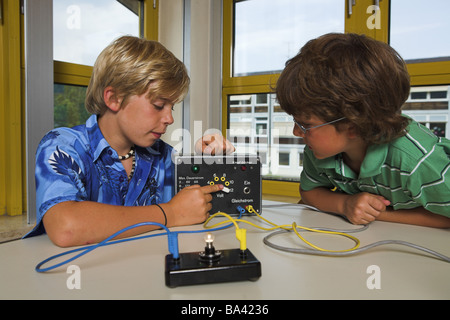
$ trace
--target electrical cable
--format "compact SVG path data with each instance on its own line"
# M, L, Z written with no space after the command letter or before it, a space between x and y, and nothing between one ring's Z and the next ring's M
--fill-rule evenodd
M240 243L240 250L244 251L247 249L246 242L246 229L240 228L237 222L241 222L246 220L234 219L229 215L223 212L217 212L208 218L203 224L205 229L212 228L207 226L208 222L214 217L221 215L225 216L236 228L235 233L236 233L236 237ZM241 206L238 206L237 209L241 214L246 211L243 211ZM222 221L213 226L217 226L220 225L228 221Z
M278 225L266 219L259 214L254 210L253 206L249 205L245 207L249 213L253 213L259 218L273 227L267 228L263 227L246 220L234 219L225 213L219 212L211 216L205 221L204 226L206 228L208 228L207 224L208 224L210 220L218 215L223 215L228 218L228 220L235 224L236 228L236 232L237 238L241 241L238 235L238 228L237 222L244 223L248 224L256 228L267 231L278 229L290 230L294 230L298 237L307 244L317 250L322 251L333 252L330 250L321 248L315 245L308 241L298 233L297 229L301 229L312 232L323 233L334 235L343 236L351 239L355 242L355 246L349 249L334 251L335 252L348 251L355 249L359 246L360 242L357 238L350 235L346 233L338 231L326 230L322 230L298 226L295 222L291 225ZM218 226L228 221L222 221L210 227ZM242 213L242 207L238 206L237 209Z
M315 207L309 205L297 203L282 203L280 204L276 204L264 205L261 207L266 208L288 207L297 207L311 210L316 211L321 213L325 213L331 215L341 218L345 219L347 221L343 216L333 213L321 211ZM340 229L330 228L316 227L313 229L320 230L337 232L348 233L354 233L363 231L367 229L369 225L362 225L362 227L353 229Z
M372 248L383 245L391 244L395 244L407 246L428 253L437 257L445 261L446 262L450 262L450 257L446 256L428 248L424 247L408 242L400 240L385 240L376 242L350 251L342 252L319 251L317 250L286 247L279 245L273 243L268 240L272 237L282 233L286 233L291 232L286 230L280 230L267 235L263 240L264 244L272 248L282 251L293 253L308 254L326 256L348 256L366 251Z
M293 222L292 226L286 225L277 225L266 219L256 212L251 205L246 207L247 211L254 214L267 223L274 227L269 228L265 228L245 220L237 219L233 219L225 214L217 213L225 216L234 223L241 222L251 225L259 229L266 230L283 229L274 232L266 236L263 240L264 244L275 249L292 253L297 253L317 255L328 256L347 256L363 252L375 247L383 245L394 244L407 246L418 250L426 252L439 258L446 262L450 262L450 258L442 254L428 248L405 241L399 240L385 240L376 242L359 248L360 240L346 233L352 232L359 232L367 229L368 225L355 230L347 230L344 232L326 228L310 228L299 226L294 222ZM301 229L306 231L340 235L347 237L355 241L355 245L353 248L344 250L327 250L314 245L306 240L298 233L297 229ZM268 240L275 235L283 234L289 232L295 232L298 237L314 249L303 249L286 247L275 244ZM203 227L207 228L207 223L216 215L212 215L205 223ZM227 221L223 221L213 226L216 226L224 223ZM283 204L282 207L290 205ZM298 204L296 206L302 206L304 205ZM276 205L270 207L276 207Z
M277 235L294 231L298 237L297 227L290 230L285 229L283 230L279 230L272 233L263 238L263 243L274 249L291 253L308 254L326 256L348 256L364 252L375 247L384 245L395 244L410 247L430 254L446 262L450 262L450 257L444 255L428 248L402 240L384 240L369 244L363 247L356 248L356 245L353 249L337 251L329 250L320 250L320 248L314 248L317 250L309 249L305 249L286 247L272 243L269 239ZM279 205L269 205L264 207L271 207L269 208L291 206L299 206L321 212L317 208L301 204L281 204ZM363 227L353 230L345 230L346 233L363 231L368 228L368 224ZM301 227L307 231L312 231L307 228ZM326 231L333 231L333 229L326 229ZM313 230L323 230L323 228L318 229L316 228ZM350 235L345 235L350 238Z
M360 242L357 238L352 236L345 232L330 229L324 230L324 228L319 229L317 228L310 228L302 226L298 226L294 221L291 228L300 239L307 244L313 248L320 251L329 252L344 252L353 250L359 247ZM346 237L354 241L355 242L355 246L349 249L339 250L338 251L325 249L319 247L306 240L303 236L301 236L297 229L300 229L312 232L321 233ZM248 211L253 213L266 222L274 226L277 225L269 221L257 213L252 206L248 206L247 209ZM284 230L290 230L287 228L283 227Z
M315 211L321 211L315 207L309 205L298 203L282 203L280 204L268 204L261 206L264 208L272 208L276 207L277 208L282 207L286 207L293 206L300 207L308 209Z
M168 240L169 251L176 259L178 256L178 234L200 233L208 231L216 231L225 229L231 227L233 223L210 230L196 230L178 231L174 232L169 230L166 226L155 222L142 222L124 228L96 244L67 251L52 256L42 261L36 265L35 270L36 271L41 273L49 271L59 267L77 259L86 254L100 247L120 243L159 236L168 235ZM147 235L140 236L110 241L112 239L124 232L134 228L148 225L153 225L158 226L167 231L166 232L158 233L154 233ZM59 263L53 265L46 268L40 268L45 264L50 261L60 257L75 253L80 251L82 252ZM242 211L240 216L242 215Z
M143 237L122 239L113 241L109 241L124 232L137 227L149 225L155 225L161 227L167 231L164 233L151 234L144 237L152 237L169 234L170 230L168 228L161 224L153 222L144 222L129 226L120 230L97 244L71 250L52 256L42 261L36 265L35 270L38 272L46 272L61 266L75 260L99 247L104 246L115 244L123 242L135 240L145 238ZM83 251L82 252L66 260L52 266L42 269L41 266L50 261L63 256L74 253L79 251Z
M256 212L251 205L243 209L240 205L236 208L240 214L236 220L226 213L218 212L210 216L204 223L204 230L171 231L164 225L154 222L144 222L135 224L122 229L100 242L91 246L74 249L52 256L38 263L34 269L38 272L46 272L52 270L77 259L86 254L100 247L125 242L132 241L164 235L168 235L168 241L169 251L176 259L179 255L178 248L178 234L186 234L207 232L222 230L231 227L233 224L236 228L236 236L241 244L241 250L246 250L246 229L239 228L238 223L245 223L262 230L269 231L280 229L264 237L263 243L274 249L287 252L327 256L347 256L360 253L381 245L394 244L402 245L426 252L450 263L450 258L433 250L411 243L399 240L388 240L380 241L367 245L363 247L359 247L360 241L347 233L359 232L368 229L368 224L358 229L340 230L328 228L311 228L299 226L294 222L290 225L278 225L266 219ZM355 243L354 247L350 249L340 250L330 250L321 248L309 242L300 235L297 229L313 232L323 233L342 236L352 239ZM293 231L300 239L314 249L305 249L286 247L272 243L269 239L280 234L285 234ZM124 232L134 228L148 225L153 225L158 226L166 231L161 233L154 233L146 235L116 240L111 240ZM262 220L273 227L268 228L259 226L249 221L241 219L242 214L246 212L253 213ZM40 268L46 263L57 258L74 253L81 251L79 254L46 268ZM297 206L322 212L316 208L301 204L282 204L278 205L267 205L263 207L274 207ZM227 220L219 222L212 226L207 226L211 219L219 215L225 216ZM232 222L224 226L218 227L228 222Z

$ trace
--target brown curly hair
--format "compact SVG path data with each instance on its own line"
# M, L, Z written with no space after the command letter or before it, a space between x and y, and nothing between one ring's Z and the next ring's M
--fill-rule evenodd
M404 61L395 50L388 45L363 35L330 33L309 41L296 56L286 62L286 66L277 82L276 91L277 99L282 109L290 115L308 117L314 115L327 122L343 117L347 123L352 123L363 140L370 144L379 144L388 142L405 134L405 129L409 123L409 119L401 115L401 108L409 95L410 85L410 78ZM340 122L335 125L339 131Z

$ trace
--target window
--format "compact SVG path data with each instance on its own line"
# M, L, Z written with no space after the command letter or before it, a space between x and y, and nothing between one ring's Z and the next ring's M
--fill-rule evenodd
M59 84L54 84L54 127L72 127L84 123L90 115L85 108L85 104L86 86L79 86Z
M400 1L391 1L390 22L390 44L404 58L408 65L411 77L412 86L410 95L403 108L403 112L427 127L438 136L450 138L450 129L449 120L450 114L449 105L450 45L448 33L450 25L446 12L450 9L450 2L442 0L423 1L412 0L406 5Z
M280 166L289 166L290 162L290 154L286 152L280 152L279 155L279 161L278 161Z
M282 1L265 0L257 1L235 1L234 12L235 17L234 38L233 76L239 76L266 73L279 73L284 67L286 60L294 56L306 41L327 32L344 32L344 18L345 2L332 0L316 1L281 0Z
M447 14L450 10L450 2L445 0L434 0L428 1L414 0L410 0L406 3L403 1L391 1L391 12L390 43L407 62L450 60L450 43L448 33L450 29L450 21Z
M229 113L230 125L227 135L228 139L236 146L236 153L246 153L257 154L261 157L262 167L262 173L265 179L278 180L299 181L299 160L295 161L289 160L298 157L298 152L302 153L304 146L301 139L292 135L293 125L293 119L282 110L276 100L274 94L260 93L256 94L233 95L229 96Z
M296 54L307 41L328 32L352 32L365 34L378 40L390 43L406 60L411 78L411 93L403 108L405 113L428 127L438 135L448 137L450 133L449 121L450 45L448 38L450 23L445 14L450 10L450 2L445 0L415 1L384 1L360 0L356 1L338 0L282 0L278 1L262 0L223 0L223 52L222 125L232 139L236 139L238 150L256 153L262 157L263 169L263 192L298 196L298 180L302 168L304 143L292 135L293 121L277 105L273 92L277 79L287 60Z
M403 108L403 113L426 126L438 136L450 138L450 125L449 120L450 116L449 99L450 85L443 86L413 87L412 86L410 95Z
M410 1L406 4L400 1L390 1L391 5L390 17L389 40L390 45L406 60L411 78L412 85L442 85L450 83L450 44L448 34L450 27L450 23L445 14L450 8L450 2L443 0L434 0L426 1L414 0Z
M53 14L54 60L92 66L100 52L114 39L122 35L130 35L139 36L139 16L140 2L136 0L132 1L100 0L53 0Z
M54 127L72 126L84 123L89 116L84 107L84 98L94 63L101 51L115 39L123 35L129 35L138 36L143 33L141 29L145 2L137 0L98 0L94 1L84 0L53 0L53 47L55 64L54 119Z
M225 108L223 125L228 129L228 137L236 146L238 152L256 153L261 157L263 180L268 181L286 181L298 183L301 170L304 145L301 139L293 135L293 119L280 108L273 93L273 88L280 73L288 59L296 55L302 46L311 39L328 32L344 32L346 21L346 1L327 0L317 1L282 0L278 1L266 0L252 0L242 1L224 0L224 49L223 104ZM298 195L298 185L292 191Z

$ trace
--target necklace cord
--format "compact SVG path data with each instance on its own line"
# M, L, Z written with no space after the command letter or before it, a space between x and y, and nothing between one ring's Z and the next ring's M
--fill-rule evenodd
M133 176L135 171L136 162L135 153L135 149L133 145L130 150L126 155L122 156L119 155L118 157L120 161L126 160L132 157L132 166L130 174L128 176L128 181L130 181Z

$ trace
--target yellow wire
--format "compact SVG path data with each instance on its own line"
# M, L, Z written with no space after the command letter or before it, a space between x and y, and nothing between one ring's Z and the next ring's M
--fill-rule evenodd
M230 216L227 214L223 212L217 212L217 213L211 216L205 221L204 226L206 229L207 227L207 223L214 217L218 215L222 215L224 216L235 225L236 229L235 231L236 235L236 237L240 243L240 250L244 251L247 249L246 242L246 229L240 229L237 223L238 220L234 219ZM224 221L219 223L218 223L211 227L209 228L215 227L224 223L228 221Z
M253 213L259 217L261 219L267 223L275 227L275 229L277 228L281 228L287 230L291 230L292 228L292 226L290 225L284 225L280 226L266 219L256 212L256 210L254 210L253 206L250 205L246 207L248 211L248 212ZM273 227L272 229L274 229Z
M328 231L323 230L311 229L306 227L298 226L294 221L293 224L293 230L299 238L309 245L317 250L327 252L346 252L354 250L359 247L360 243L359 239L348 234L340 232ZM337 235L343 236L349 238L355 242L355 246L353 248L342 250L330 250L321 248L311 243L301 236L297 230L297 228L309 231L328 234Z
M266 219L256 212L253 207L250 205L245 208L249 211L247 212L253 213L261 219L274 227L266 228L245 220L232 218L231 216L223 212L218 212L210 216L204 223L204 228L214 228L230 221L234 224L237 230L239 230L238 222L248 224L256 228L267 231L271 231L276 229L293 230L298 237L307 244L317 250L327 252L346 252L354 250L359 247L360 243L359 239L355 237L345 233L341 232L321 230L309 228L307 227L299 226L294 222L290 225L278 225ZM303 236L301 236L297 229L300 229L312 232L334 235L344 236L354 241L355 242L355 246L349 249L339 250L330 250L319 247L306 240ZM224 215L228 220L217 223L212 226L207 226L207 225L211 219L218 215Z
M229 215L223 212L217 212L209 217L204 223L204 228L214 228L227 222L230 221L234 224L237 229L239 229L239 227L236 221L238 219L234 219ZM228 220L223 221L215 224L212 226L208 227L207 225L209 221L213 218L217 216L217 215L221 215L225 216Z
M354 250L359 247L360 243L359 239L355 237L345 233L341 232L321 230L298 226L294 221L291 228L300 239L310 246L320 251L331 252L345 252ZM315 245L308 241L302 236L301 236L297 230L297 228L312 232L322 233L327 234L343 236L349 238L355 242L355 246L353 248L342 250L329 250L321 248ZM275 226L275 224L271 222L264 218L256 212L251 205L247 207L248 212L254 213L260 218L270 224ZM286 229L288 228L283 228Z
M239 222L248 224L256 228L261 229L266 231L270 231L281 228L288 230L291 230L292 226L290 225L283 225L279 226L274 224L267 221L265 221L269 223L274 226L270 228L264 228L266 227L259 226L249 221L240 219L235 219L223 212L217 212L209 217L204 223L204 228L215 228L223 224L227 223L231 221L236 227L238 230L239 228L237 224ZM216 216L221 215L225 216L228 220L222 221L215 224L211 226L207 226L210 220ZM260 217L262 216L257 215Z

